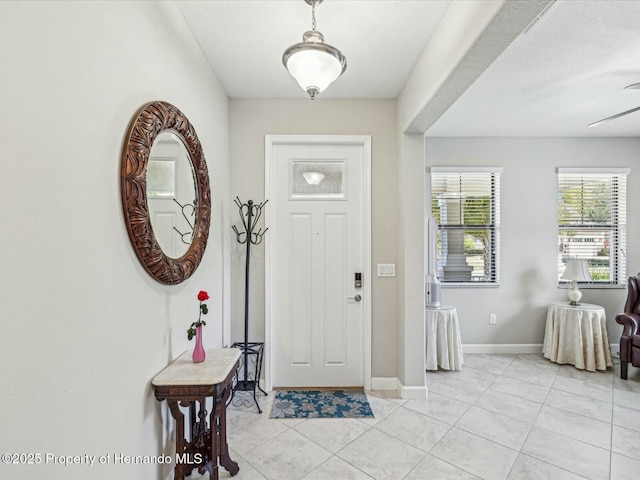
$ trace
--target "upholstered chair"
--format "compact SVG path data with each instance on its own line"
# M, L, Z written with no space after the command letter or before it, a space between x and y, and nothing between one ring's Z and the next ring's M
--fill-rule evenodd
M628 277L628 294L623 313L616 315L616 322L624 326L620 341L621 378L626 380L628 375L628 363L635 367L640 367L640 302L639 277Z

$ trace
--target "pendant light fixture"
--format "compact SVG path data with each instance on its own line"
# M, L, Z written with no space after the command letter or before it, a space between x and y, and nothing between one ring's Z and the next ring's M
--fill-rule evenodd
M312 8L312 30L305 32L303 36L303 42L292 45L284 52L282 59L283 64L300 85L308 94L312 100L342 74L346 69L347 64L345 55L336 48L324 42L324 37L321 32L316 30L315 7L324 0L305 0Z

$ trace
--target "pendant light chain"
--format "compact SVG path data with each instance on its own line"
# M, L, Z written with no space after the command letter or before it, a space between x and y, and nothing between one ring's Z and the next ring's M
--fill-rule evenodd
M312 4L312 30L315 31L316 29L316 22L315 13L316 1L313 1Z

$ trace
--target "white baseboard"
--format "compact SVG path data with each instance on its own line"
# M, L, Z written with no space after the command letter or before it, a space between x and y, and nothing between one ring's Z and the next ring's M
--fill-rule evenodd
M619 360L620 356L620 344L618 343L614 343L610 344L611 353L612 357Z
M372 377L372 390L389 390L398 392L398 393L402 399L426 399L428 395L428 390L427 386L404 386L397 377Z
M409 399L426 400L428 397L428 386L411 386L407 387L403 385L398 382L400 398L405 399Z
M399 382L399 379L396 377L372 377L371 388L373 390L397 390Z
M542 353L542 344L463 344L462 349L463 353L473 354L474 353Z
M462 347L463 353L467 354L482 353L542 353L542 344L463 344ZM610 346L612 357L618 359L619 355L620 347L619 343L611 343Z

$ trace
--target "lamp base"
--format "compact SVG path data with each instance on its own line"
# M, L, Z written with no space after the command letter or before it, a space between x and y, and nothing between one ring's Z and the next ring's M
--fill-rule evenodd
M575 306L579 305L579 302L582 296L582 292L578 289L576 281L572 280L571 283L570 287L568 290L568 297L570 301L570 305Z

